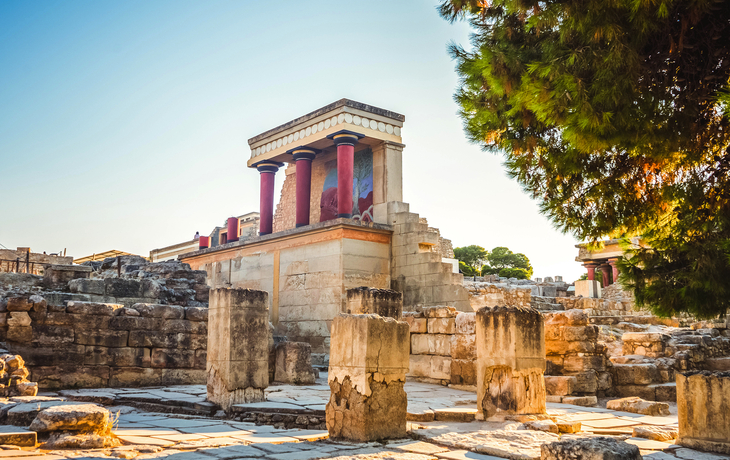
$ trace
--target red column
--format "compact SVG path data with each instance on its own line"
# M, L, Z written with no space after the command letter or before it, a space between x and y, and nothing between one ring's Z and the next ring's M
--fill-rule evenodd
M287 153L292 153L296 166L296 227L308 226L310 222L311 179L311 168L312 162L318 152L314 149L301 147L291 150Z
M592 264L586 263L588 264L583 264L587 271L587 279L590 280L595 280L595 270L597 266L596 264Z
M275 174L282 165L281 163L266 161L256 165L257 169L260 173L261 180L260 185L260 235L264 235L271 234L273 230L273 213Z
M352 218L353 200L354 151L354 147L358 140L365 136L349 131L343 130L329 136L337 146L337 159L338 189L337 193L338 201L338 218Z
M234 217L227 218L227 243L235 242L238 241L239 222L238 218Z
M199 239L199 249L207 249L209 246L209 237L205 236L200 236Z
M613 283L617 283L619 275L619 271L617 265L618 259L614 258L615 259L609 259L609 263L612 269L612 277Z
M606 287L610 285L609 273L610 267L609 265L601 265L600 268L602 272L602 278L603 284L602 282L603 287Z

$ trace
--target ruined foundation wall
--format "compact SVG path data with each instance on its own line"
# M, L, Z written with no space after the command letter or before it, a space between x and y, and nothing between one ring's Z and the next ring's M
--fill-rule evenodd
M51 389L82 387L117 387L186 384L201 384L205 382L205 370L207 331L207 308L138 304L129 309L121 305L71 301L68 306L32 304L30 312L14 311L0 313L0 335L11 352L23 356L31 373L30 380L38 383L40 388ZM11 301L9 308L16 309Z

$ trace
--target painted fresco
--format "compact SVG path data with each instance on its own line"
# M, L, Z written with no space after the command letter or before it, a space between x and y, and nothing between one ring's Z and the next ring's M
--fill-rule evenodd
M353 219L368 222L372 222L373 204L373 157L372 150L368 148L354 153L353 200ZM320 206L320 222L337 218L338 211L337 186L337 160L328 162L325 166L327 173L324 183Z

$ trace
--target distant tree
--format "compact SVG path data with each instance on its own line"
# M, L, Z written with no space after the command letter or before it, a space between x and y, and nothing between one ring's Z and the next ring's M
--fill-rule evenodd
M496 247L488 254L487 259L488 265L482 266L482 275L491 274L497 274L502 277L513 277L521 279L530 279L533 273L533 269L527 256L521 253L514 253L506 247ZM518 269L522 271L511 271Z
M472 245L464 247L458 247L454 249L454 257L459 260L460 271L468 276L478 275L480 272L480 267L485 263L488 253L483 247L476 245Z

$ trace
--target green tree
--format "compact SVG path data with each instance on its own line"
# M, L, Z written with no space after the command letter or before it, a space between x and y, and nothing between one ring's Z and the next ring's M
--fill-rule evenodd
M622 263L621 283L634 290L637 303L665 316L685 311L703 318L723 313L730 307L730 105L730 3L717 0L562 0L444 0L439 11L447 20L466 18L474 28L470 51L454 44L451 48L462 81L456 95L468 137L487 150L503 153L507 171L540 203L542 211L563 231L572 233L580 240L642 236L650 248L631 249Z
M524 279L530 279L533 273L533 269L528 258L523 253L514 253L506 247L495 247L487 256L488 265L482 266L482 275L491 274L497 274L502 277Z
M488 253L483 247L476 245L472 245L464 247L458 247L454 249L454 257L459 260L460 271L468 276L478 275L480 271L480 267L485 263Z

